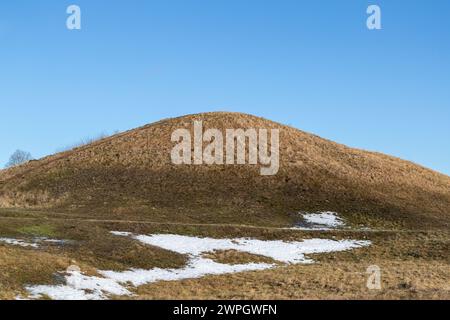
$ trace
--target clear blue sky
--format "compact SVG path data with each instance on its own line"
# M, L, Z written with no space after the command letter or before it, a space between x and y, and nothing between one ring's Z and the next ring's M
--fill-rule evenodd
M198 112L224 110L251 113L284 123L354 147L383 152L404 158L450 175L450 0L383 1L343 0L339 1L261 0L185 0L109 1L97 0L49 1L16 0L0 2L0 165L6 163L10 154L18 148L30 151L35 158L50 154L57 149L104 131L125 130L164 118ZM369 4L379 4L382 10L382 31L369 31L366 27L366 9ZM66 30L66 7L75 3L82 8L82 31Z

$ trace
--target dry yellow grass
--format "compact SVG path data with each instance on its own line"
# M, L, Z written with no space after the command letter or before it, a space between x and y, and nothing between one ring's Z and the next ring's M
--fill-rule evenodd
M28 284L40 284L54 281L53 276L56 272L66 269L71 263L71 259L63 256L51 254L47 252L36 251L14 247L0 246L0 299L13 299L18 295L24 292L24 286Z
M378 219L384 223L413 227L449 228L450 184L449 177L400 159L376 153L353 149L292 128L257 117L236 113L207 113L165 120L98 141L86 146L52 156L12 169L0 171L0 205L4 207L15 207L52 208L59 211L93 214L113 214L117 216L142 215L162 221L232 223L237 221L259 225L290 225L294 219L290 213L300 210L333 210L360 220L369 215L372 220ZM170 163L170 151L174 144L170 140L171 133L177 128L192 128L193 120L203 120L205 130L209 128L276 128L280 129L280 171L276 176L262 177L255 166L175 166Z
M450 268L448 264L421 261L417 262L372 261L381 267L382 275L382 285L381 290L369 290L366 285L368 277L366 273L368 263L340 262L330 264L300 265L291 266L265 271L240 273L231 275L215 276L176 282L163 282L139 287L137 299L266 299L410 299L450 299Z
M241 252L234 250L219 250L211 253L207 253L202 256L207 258L219 263L234 265L236 264L259 263L279 263L270 258L258 255L251 254L249 253Z
M26 285L36 283L56 283L55 274L74 262L89 274L98 269L124 270L130 268L175 268L185 265L187 257L158 248L142 245L130 239L114 237L109 232L113 230L128 231L141 234L169 233L215 237L250 237L262 239L300 240L313 237L343 239L368 239L374 243L370 247L347 252L312 256L320 263L313 265L293 265L265 271L206 277L202 279L157 283L136 288L137 298L146 299L220 299L244 298L249 299L353 299L396 298L449 299L449 283L450 177L394 157L350 148L295 129L253 116L235 113L207 113L165 120L98 141L85 146L0 172L0 236L20 237L49 236L74 241L66 246L48 245L38 249L25 249L0 244L0 299L12 299L22 293ZM175 129L192 127L193 120L203 120L205 129L252 128L280 129L280 172L274 176L262 177L255 166L173 166L170 160L171 134ZM339 212L353 229L328 232L305 232L280 229L298 221L298 211L328 210ZM226 263L267 262L265 258L230 251L208 254L209 258ZM374 263L382 268L383 290L373 291L366 289L366 267ZM356 230L363 225L371 230Z
M409 233L384 237L380 235L374 237L372 246L346 252L328 254L310 255L317 263L310 265L288 265L269 270L217 276L174 282L163 282L142 286L137 289L137 299L333 299L450 299L450 259L449 252L450 246L448 234L432 233ZM368 277L367 268L375 264L381 269L381 290L368 289L367 284Z
M263 239L280 239L298 241L306 238L367 239L373 241L371 246L346 252L310 255L317 263L310 265L282 265L272 270L216 276L180 281L154 283L136 288L136 297L115 297L119 299L131 298L138 299L322 299L448 299L450 279L450 244L448 232L436 231L395 231L373 232L363 231L305 232L267 228L256 228L225 226L199 226L141 223L127 223L94 221L82 219L76 221L52 220L43 214L46 225L57 237L74 241L64 246L44 245L38 249L14 247L0 244L0 299L12 299L24 292L25 285L34 284L58 284L57 274L73 264L80 266L83 272L95 275L97 269L125 270L131 268L180 268L187 262L184 256L155 247L141 245L136 241L125 238L111 236L108 231L115 230L129 231L141 234L168 233L218 237L249 237ZM22 219L17 211L17 219L0 218L0 236L25 237L23 230L42 230L34 225L40 220ZM211 253L204 256L219 262L225 263L274 262L267 258L229 250ZM369 265L378 265L382 272L382 290L368 290L366 286L367 276L365 272Z

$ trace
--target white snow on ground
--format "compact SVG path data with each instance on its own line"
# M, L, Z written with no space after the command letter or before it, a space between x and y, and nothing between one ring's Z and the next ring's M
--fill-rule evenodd
M274 264L259 263L255 263L232 265L218 263L210 259L198 257L192 257L190 261L186 267L178 269L166 269L156 268L148 270L140 269L132 269L124 272L104 271L99 271L102 275L123 284L130 283L136 286L161 281L171 281L198 278L208 275L215 275L233 273L247 271L252 271L268 269L274 267Z
M26 247L38 248L40 243L44 242L48 243L57 244L63 244L67 242L66 240L60 240L44 238L36 238L32 239L32 242L28 242L24 240L11 238L0 238L0 243L4 243L9 245L13 245L17 246Z
M323 252L341 251L359 247L366 244L366 241L342 240L338 241L323 239L309 239L299 242L289 242L278 240L262 240L242 238L232 239L223 239L203 238L186 236L169 234L149 235L151 236L141 235L133 236L133 238L143 243L156 246L183 254L188 254L194 256L198 256L206 252L211 252L217 250L235 250L253 254L266 256L285 263L309 263L313 261L304 257L304 254L318 253Z
M43 242L59 245L67 244L68 243L72 241L68 240L61 240L53 239L41 238L37 241L39 242Z
M305 226L302 225L294 227L290 229L305 230L330 230L341 227L345 227L345 223L342 218L339 217L337 213L328 211L324 212L314 213L301 213L302 217L305 222Z
M65 277L66 285L47 285L29 286L25 288L30 294L29 298L34 299L41 298L43 295L55 300L98 300L105 299L104 293L115 295L131 295L131 293L124 287L112 279L103 278L92 276L86 276L79 272L74 271L72 272L68 272Z
M5 243L5 244L18 246L25 247L31 247L36 248L39 246L35 243L29 243L19 239L7 238L0 238L0 243Z
M131 236L132 234L133 233L127 232L115 231L111 231L110 233L117 236Z
M331 212L320 212L322 213L310 214L304 214L303 217L307 222L324 226L333 227L337 227L345 225L341 218L338 217L337 213Z
M276 267L276 264L258 263L253 263L233 265L219 263L203 257L204 253L219 250L236 250L249 253L266 256L285 263L313 263L311 259L306 258L304 254L341 251L370 245L370 241L343 240L309 239L299 242L287 242L278 240L270 241L243 238L231 239L221 239L205 238L168 234L144 235L136 235L126 232L111 232L115 235L129 237L146 244L160 247L164 249L188 255L190 260L185 267L177 269L167 269L155 268L147 270L143 269L132 269L123 272L109 271L97 271L105 278L85 276L79 272L68 272L66 276L66 284L53 286L48 285L40 286L30 286L26 288L33 298L38 298L44 295L56 300L107 299L109 295L132 295L126 286L131 284L136 287L144 284L162 281L170 281L197 278L207 275L215 275L248 271L262 270Z

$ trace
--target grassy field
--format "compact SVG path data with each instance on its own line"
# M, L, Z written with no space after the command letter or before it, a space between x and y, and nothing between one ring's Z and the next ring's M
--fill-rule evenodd
M228 237L248 237L262 239L300 240L309 238L366 239L373 241L371 246L345 252L310 255L317 263L310 265L279 265L276 269L206 277L198 279L178 281L165 281L141 286L133 290L136 295L132 297L115 297L138 299L337 299L386 299L391 298L450 299L450 263L449 259L450 245L448 232L444 229L414 231L388 226L371 230L309 231L289 230L272 226L263 227L221 224L171 223L153 222L142 217L136 220L94 218L47 212L17 210L0 210L0 237L27 239L42 237L69 240L64 245L49 243L37 248L24 248L0 243L0 299L11 299L25 294L24 287L33 284L58 284L57 274L71 265L78 265L85 274L95 275L97 269L125 270L132 268L181 268L186 262L185 256L156 247L148 246L127 238L117 237L110 234L111 230L126 231L142 234L169 233L219 238ZM232 251L221 251L208 254L209 258L228 263L271 262L268 258ZM366 286L367 279L366 268L371 265L378 265L381 269L382 290L369 290ZM379 221L365 221L371 225L379 226Z
M64 243L42 242L38 248L13 246L0 241L0 298L11 299L23 293L26 285L61 283L61 271L75 264L86 274L95 275L99 269L122 271L132 268L181 268L189 262L189 256L144 244L130 238L113 236L110 231L126 231L145 235L158 233L223 238L249 237L258 239L299 241L310 238L370 240L371 246L345 252L314 255L315 265L279 265L276 269L205 277L201 279L153 283L133 289L135 299L174 298L277 298L281 299L316 298L334 299L341 298L419 298L424 299L449 298L450 177L395 157L348 147L266 119L239 113L216 112L184 116L157 122L15 167L0 171L0 236L31 241L37 238L65 239ZM258 166L244 165L174 165L169 157L173 146L171 134L180 127L192 131L192 122L202 120L205 129L214 128L224 132L229 128L240 129L262 128L280 130L280 170L275 176L261 176ZM337 231L303 231L286 229L299 222L299 212L331 211L339 212L351 228ZM223 263L274 262L265 257L226 250L207 254L209 258ZM380 266L382 274L382 289L370 291L366 285L367 278L366 269L372 265Z

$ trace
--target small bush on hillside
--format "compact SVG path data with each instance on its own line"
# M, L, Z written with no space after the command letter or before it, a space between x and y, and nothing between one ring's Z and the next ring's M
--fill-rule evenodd
M8 162L5 167L8 168L20 165L29 161L33 160L33 158L30 153L22 150L16 150L10 157Z

